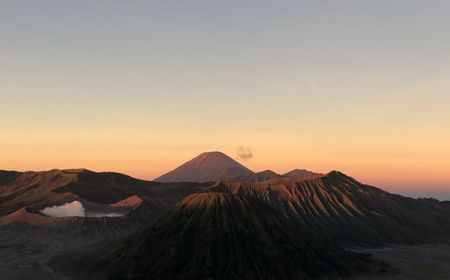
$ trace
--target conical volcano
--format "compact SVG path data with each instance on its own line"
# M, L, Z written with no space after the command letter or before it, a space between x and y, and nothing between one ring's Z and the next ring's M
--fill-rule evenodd
M164 182L206 182L222 180L233 180L246 181L253 180L254 172L244 166L223 153L219 152L205 152L175 169L155 179L155 181Z

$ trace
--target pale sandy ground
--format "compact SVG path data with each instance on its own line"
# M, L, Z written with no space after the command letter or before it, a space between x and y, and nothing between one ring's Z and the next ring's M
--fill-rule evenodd
M70 280L75 279L56 274L45 264L49 258L59 252L94 242L96 240L91 240L87 241L82 239L69 237L61 234L35 231L31 232L23 229L0 229L0 280ZM382 259L391 264L395 273L382 274L378 273L370 275L358 275L351 278L333 278L332 280L344 279L361 280L450 280L450 245L441 244L439 245L415 246L405 246L389 247L370 249L355 249L358 251L372 254L377 257Z

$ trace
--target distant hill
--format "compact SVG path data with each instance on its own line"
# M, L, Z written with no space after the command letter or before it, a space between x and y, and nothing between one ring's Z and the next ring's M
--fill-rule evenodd
M196 157L173 170L155 179L155 181L162 182L211 182L225 180L248 182L259 182L288 176L294 178L300 178L312 175L318 175L316 173L305 170L296 169L284 175L277 174L275 171L267 170L260 172L254 172L225 154L221 152L205 152Z
M202 154L187 162L173 170L155 179L155 181L164 182L208 182L222 180L233 180L246 181L253 180L254 172L239 163L223 153L219 152L207 152Z
M269 180L279 178L282 176L280 175L275 172L271 170L266 170L264 171L263 171L255 173L255 179L252 181L259 182L265 181Z
M310 176L318 175L320 174L304 169L295 169L293 170L288 172L282 175L284 177L289 177L299 179L297 178L302 178Z

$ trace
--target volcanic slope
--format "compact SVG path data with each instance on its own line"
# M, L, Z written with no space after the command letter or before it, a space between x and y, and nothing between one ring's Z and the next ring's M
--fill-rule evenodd
M190 195L177 204L173 209L161 217L149 228L128 238L124 241L111 243L105 247L98 248L91 252L79 255L71 253L66 256L54 258L50 264L58 270L88 275L93 279L288 279L308 279L324 274L348 275L353 271L370 269L371 263L367 256L345 251L321 238L302 229L299 225L278 212L270 206L259 199L231 194L203 193Z
M210 185L205 185L194 183L162 183L139 180L123 174L110 172L102 172L98 173L83 169L71 170L53 170L41 172L25 172L8 179L8 183L0 184L0 227L10 226L10 230L25 231L34 231L36 227L44 227L50 231L56 231L89 238L93 236L100 237L104 236L117 237L134 232L151 222L157 217L170 208L187 195L201 191ZM78 209L83 216L77 217L50 217L41 212L46 208L56 207L76 202L85 209Z
M207 185L192 183L162 183L140 180L123 174L111 172L95 172L84 169L60 170L55 169L50 171L15 173L8 173L13 175L8 177L8 181L0 184L0 216L12 213L24 207L28 207L38 203L50 203L63 200L70 196L76 195L83 199L93 202L105 204L112 204L130 197L136 195L144 199L159 200L172 206L182 198L192 193L198 192L205 188Z
M258 172L254 172L225 154L221 152L205 152L196 157L173 170L155 179L155 181L162 182L212 182L226 180L230 181L253 182L260 182L272 179L285 177L302 178L317 174L309 171L296 169L283 175L280 175L273 171L269 170Z
M239 163L228 156L220 152L205 152L175 169L155 179L155 181L166 182L209 182L221 180L235 180L244 181L253 180L254 172Z
M23 173L16 171L14 171L0 170L0 186L7 183L11 181L13 181Z
M277 179L261 183L219 182L210 188L209 192L230 193L242 196L253 196L271 205L279 211L309 229L325 235L338 242L351 244L376 245L391 243L422 243L446 241L450 240L450 209L445 203L430 199L413 199L389 193L375 187L362 184L354 179L340 172L334 171L328 174L307 179L300 180L288 179Z

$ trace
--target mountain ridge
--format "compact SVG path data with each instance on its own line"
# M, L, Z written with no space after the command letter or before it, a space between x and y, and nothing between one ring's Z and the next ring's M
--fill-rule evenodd
M89 274L94 279L109 279L114 275L120 275L121 279L218 279L222 280L237 279L312 279L324 274L333 273L338 275L347 276L355 270L369 270L373 262L365 255L348 252L299 226L293 221L278 212L269 205L254 197L244 197L232 194L214 193L200 193L187 196L173 208L159 218L148 228L122 241L111 243L93 250L87 254L63 256L52 259L50 265L60 271Z
M324 234L339 242L357 244L413 243L442 241L446 235L450 235L450 203L427 199L414 199L392 194L375 187L363 184L339 171L332 171L326 174L299 178L289 177L279 177L259 182L225 180L205 183L186 183L182 182L166 183L140 180L123 174L111 172L96 172L84 170L54 170L44 172L25 172L9 183L0 185L0 216L11 214L25 207L32 209L45 205L45 207L61 205L61 201L70 200L70 196L77 196L80 200L107 205L115 204L119 201L129 199L126 203L130 206L137 206L142 199L146 207L145 214L152 219L187 196L196 193L212 192L219 193L227 193L258 198L305 227ZM144 208L138 207L141 213Z
M333 171L319 176L298 179L292 178L281 178L258 183L218 181L208 189L209 192L230 193L238 195L255 197L269 204L285 215L295 220L314 231L325 235L339 243L354 244L367 244L376 245L390 243L414 243L445 242L449 240L450 232L450 209L446 203L437 200L415 199L393 194L372 186L363 184L339 171Z
M255 172L251 170L222 152L216 151L211 152L205 152L197 156L174 169L154 179L154 181L167 182L195 182L199 183L206 182L212 182L224 180L251 182L259 182L282 177L291 177L291 176L299 178L318 174L316 173L302 169L295 169L287 173L282 175L270 170Z

